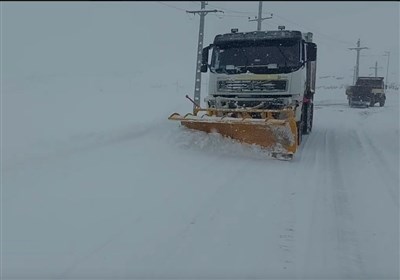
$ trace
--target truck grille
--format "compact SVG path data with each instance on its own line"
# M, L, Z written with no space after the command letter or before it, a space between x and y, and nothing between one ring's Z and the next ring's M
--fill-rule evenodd
M223 92L275 92L286 91L287 81L283 80L273 80L269 81L263 80L223 80L217 82L218 87L218 91Z

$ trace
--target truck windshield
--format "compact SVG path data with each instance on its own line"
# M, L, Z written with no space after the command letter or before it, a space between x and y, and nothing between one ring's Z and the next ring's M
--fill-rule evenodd
M358 78L357 82L356 83L357 86L368 86L372 87L383 88L383 80L382 78L378 79L368 78Z
M301 66L300 45L300 41L291 40L281 41L273 40L275 41L253 42L237 42L220 46L214 46L211 63L211 72L233 74L249 72L258 74L275 73L288 73L296 70Z

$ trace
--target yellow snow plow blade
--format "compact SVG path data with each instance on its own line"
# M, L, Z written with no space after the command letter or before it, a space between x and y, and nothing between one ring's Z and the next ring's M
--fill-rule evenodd
M194 114L189 113L182 117L179 113L174 113L167 119L172 120L181 121L181 124L191 129L203 131L209 133L215 132L227 137L237 140L243 143L258 145L271 151L273 155L276 154L291 159L296 151L298 146L297 139L297 126L292 109L275 110L255 109L197 109ZM202 112L206 114L198 115Z

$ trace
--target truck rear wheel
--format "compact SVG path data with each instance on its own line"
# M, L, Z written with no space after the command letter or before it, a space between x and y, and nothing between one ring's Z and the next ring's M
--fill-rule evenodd
M303 128L302 130L303 134L307 135L308 134L312 131L313 119L313 103L308 103L304 105L303 118Z
M303 128L303 117L302 120L299 122L297 122L297 132L298 136L297 134L298 145L300 145L302 141L302 136L303 132L302 134Z

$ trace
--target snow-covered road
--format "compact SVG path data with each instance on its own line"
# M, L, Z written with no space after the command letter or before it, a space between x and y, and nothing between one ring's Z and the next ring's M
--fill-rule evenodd
M378 279L399 278L399 91L388 92L386 106L361 109L348 107L343 89L320 91L316 97L315 116L313 132L307 136L293 161L287 162L265 158L258 148L245 146L220 137L187 130L166 118L174 111L184 113L192 107L172 88L142 88L136 92L153 91L151 95L139 95L132 91L120 89L122 78L103 83L116 90L112 94L106 89L86 89L83 83L67 89L59 86L63 81L37 82L26 87L6 85L3 95L3 164L2 168L3 278L49 278L53 279L104 278L227 278L286 278L320 279L369 278ZM151 104L152 114L147 113L150 107L137 104Z

